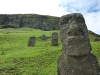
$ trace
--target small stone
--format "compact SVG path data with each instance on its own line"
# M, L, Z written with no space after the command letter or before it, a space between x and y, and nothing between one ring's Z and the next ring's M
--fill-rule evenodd
M44 33L42 36L42 41L46 41L47 39L46 35Z
M54 32L53 34L52 32L52 45L54 46L58 46L58 33Z
M34 46L36 38L35 36L31 36L28 41L28 46Z

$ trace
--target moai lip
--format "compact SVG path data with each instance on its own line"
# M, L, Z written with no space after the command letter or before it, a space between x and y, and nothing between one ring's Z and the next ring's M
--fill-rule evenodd
M86 60L88 56L87 53L86 55L80 56L71 56L70 58L74 61L78 63L80 63Z

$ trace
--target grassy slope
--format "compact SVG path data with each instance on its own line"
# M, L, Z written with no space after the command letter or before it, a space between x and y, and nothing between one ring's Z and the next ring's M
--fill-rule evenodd
M0 75L56 75L56 66L58 57L60 56L62 52L61 50L62 44L61 46L60 37L59 40L59 46L51 46L51 39L49 38L46 42L42 42L40 38L37 37L39 37L43 34L46 34L46 36L50 37L52 33L53 32L58 32L59 34L59 31L44 31L34 29L26 28L22 28L20 29L1 29L0 32ZM92 48L93 48L92 52L96 55L99 61L100 61L100 42L95 42L91 41ZM30 36L36 36L37 38L36 37L36 42L34 47L28 47L27 44L28 40ZM92 39L90 40L93 40L94 36L90 35ZM100 65L100 62L99 63Z

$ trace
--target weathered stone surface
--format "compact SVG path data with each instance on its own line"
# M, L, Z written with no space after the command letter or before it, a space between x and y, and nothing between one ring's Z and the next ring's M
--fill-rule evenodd
M57 68L58 72L57 70L58 75L100 75L100 69L99 67L97 57L96 59L95 55L94 55L89 52L93 49L91 47L89 38L88 33L87 27L85 23L84 16L83 18L82 14L78 13L72 13L74 14L70 14L62 16L60 20L60 33L62 45L62 49L63 53L62 54L59 58L57 64Z
M44 33L41 38L42 38L42 41L46 41L47 39L46 35Z
M58 33L54 32L53 34L52 32L52 45L54 46L58 46Z
M28 46L34 46L36 38L35 36L31 36L28 41Z
M0 26L2 29L1 25L4 27L2 28L6 27L6 25L14 26L16 28L29 27L37 29L39 29L47 31L51 30L55 30L59 29L59 27L58 23L60 18L58 17L49 16L45 15L31 14L0 14Z

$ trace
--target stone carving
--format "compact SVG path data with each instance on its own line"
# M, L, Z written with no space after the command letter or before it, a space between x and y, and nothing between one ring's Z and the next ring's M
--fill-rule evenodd
M91 53L89 52L93 49L91 47L89 38L88 33L87 27L85 23L84 16L83 18L82 14L78 13L75 13L71 14L65 15L60 18L60 33L62 45L62 54L59 58L57 62L57 75L100 75L100 70L97 58Z
M58 33L54 32L52 34L52 45L54 46L58 46Z
M31 36L28 41L28 46L34 46L36 38L35 36Z
M45 34L43 34L41 38L42 38L42 41L46 41L47 39Z

